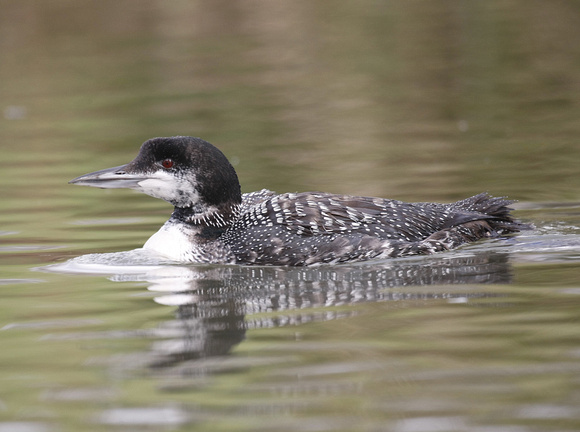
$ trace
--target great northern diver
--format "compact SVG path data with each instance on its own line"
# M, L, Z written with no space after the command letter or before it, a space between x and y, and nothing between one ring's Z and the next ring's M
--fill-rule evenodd
M242 194L236 172L223 153L211 144L199 138L179 136L150 139L143 144L137 157L128 164L91 173L73 179L69 183L104 188L131 188L171 203L175 207L171 217L143 246L176 262L300 266L327 263L339 263L426 254L452 249L462 244L484 238L517 232L526 226L513 219L507 206L512 202L483 193L451 204L425 203L408 203L388 199L309 192L277 194L268 190Z

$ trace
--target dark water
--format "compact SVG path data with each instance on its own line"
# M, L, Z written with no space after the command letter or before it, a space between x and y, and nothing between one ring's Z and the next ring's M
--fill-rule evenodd
M300 1L293 2L17 1L0 1L0 432L177 430L224 431L467 431L486 432L571 431L580 429L580 180L578 165L580 153L580 5L575 2L490 1L486 2ZM175 135L201 136L219 146L234 163L246 192L263 188L284 191L316 190L418 201L451 201L484 191L518 200L516 215L537 227L516 237L483 242L437 256L305 269L181 266L152 262L129 251L139 247L167 218L172 210L163 202L126 191L104 191L66 185L76 175L129 161L146 138Z

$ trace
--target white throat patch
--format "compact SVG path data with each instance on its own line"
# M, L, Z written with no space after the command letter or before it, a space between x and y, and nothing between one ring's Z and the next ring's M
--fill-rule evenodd
M182 176L177 176L160 170L150 175L151 178L138 182L137 190L153 197L167 201L178 207L186 207L199 202L200 197L195 187L195 177L186 179Z

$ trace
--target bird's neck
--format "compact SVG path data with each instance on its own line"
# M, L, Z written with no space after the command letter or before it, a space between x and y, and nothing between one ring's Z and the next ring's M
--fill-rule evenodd
M235 203L228 203L216 206L211 206L199 204L187 207L175 207L173 212L171 218L190 225L202 228L204 227L222 229L230 226L239 214L239 209L240 205Z

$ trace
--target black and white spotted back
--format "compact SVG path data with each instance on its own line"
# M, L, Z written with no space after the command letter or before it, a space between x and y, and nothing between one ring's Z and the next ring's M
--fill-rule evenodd
M386 199L317 193L290 193L278 195L271 191L264 190L243 196L239 217L221 238L240 262L258 264L293 265L306 265L314 263L333 263L428 253L449 249L472 239L477 236L486 237L514 231L519 225L510 218L507 206L511 202L481 194L449 205L430 203L409 203Z

